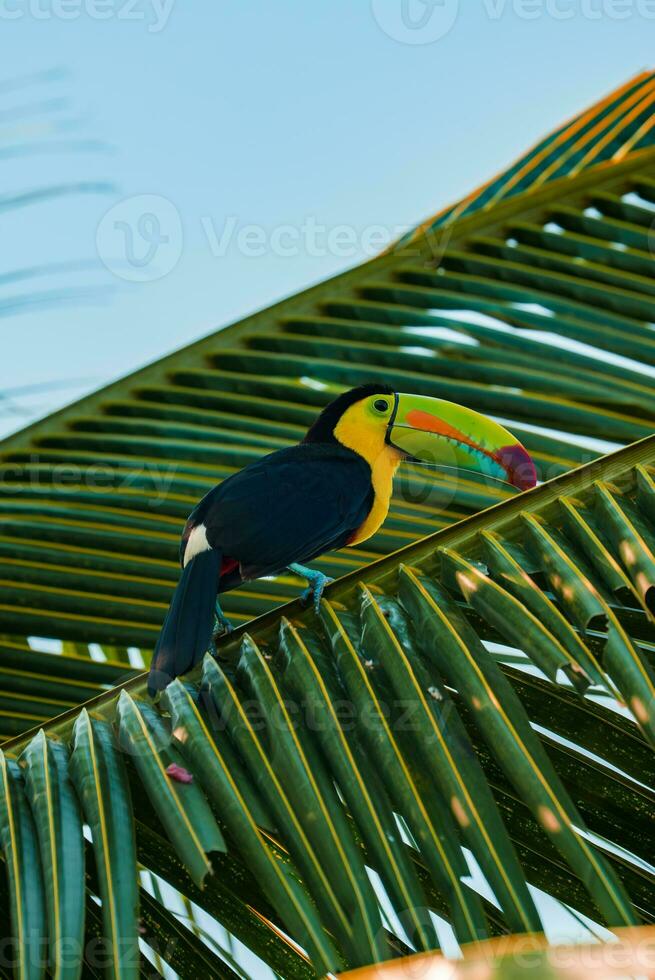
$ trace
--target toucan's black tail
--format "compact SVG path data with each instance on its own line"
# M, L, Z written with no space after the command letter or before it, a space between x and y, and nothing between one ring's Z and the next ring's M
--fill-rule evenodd
M222 559L220 551L212 549L196 555L183 570L174 594L154 651L148 681L148 693L153 696L162 689L175 677L184 673L201 660L209 645L213 628L218 578Z

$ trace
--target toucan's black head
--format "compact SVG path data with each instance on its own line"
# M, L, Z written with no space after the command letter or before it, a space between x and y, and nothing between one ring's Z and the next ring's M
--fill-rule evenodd
M361 385L344 392L326 406L308 431L303 442L316 443L334 443L338 441L334 434L335 427L348 408L358 402L375 395L388 396L393 396L393 387L379 383L370 383Z

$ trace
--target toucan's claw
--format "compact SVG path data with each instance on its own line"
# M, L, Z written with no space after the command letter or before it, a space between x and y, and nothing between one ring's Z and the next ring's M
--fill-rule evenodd
M234 628L229 620L223 612L217 599L215 609L215 619L214 636L218 637L232 633Z
M221 612L221 616L216 615L214 622L214 627L210 643L209 651L214 658L219 658L219 653L217 643L219 639L232 633L234 628L231 623Z
M310 582L309 586L305 589L301 595L301 603L306 606L312 601L316 613L320 613L320 602L326 585L334 580L322 573L317 573L317 578Z
M333 579L320 572L309 569L304 569L300 573L296 567L294 571L304 576L309 582L308 586L301 595L301 602L305 607L312 601L315 611L319 614L321 598L325 588Z

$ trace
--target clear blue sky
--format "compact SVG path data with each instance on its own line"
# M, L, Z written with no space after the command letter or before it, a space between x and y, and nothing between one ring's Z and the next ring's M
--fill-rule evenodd
M67 286L109 289L98 301L3 315L0 390L56 379L86 378L86 389L102 384L261 306L354 264L374 243L362 236L379 224L392 234L462 195L503 167L540 135L652 62L655 3L643 0L459 0L433 0L432 16L421 0L408 0L409 17L426 19L426 28L403 28L400 0L257 0L43 0L0 0L3 77L13 79L59 66L68 74L43 84L0 90L0 196L68 180L110 180L116 189L0 213L0 273L40 263L84 260L91 265L15 283L0 282L0 303ZM51 409L85 389L72 388L17 403L32 413ZM28 139L39 151L17 156L5 149ZM0 434L25 422L0 412ZM169 236L152 264L146 262L151 242ZM142 239L133 220L146 213ZM125 260L130 235L135 263Z

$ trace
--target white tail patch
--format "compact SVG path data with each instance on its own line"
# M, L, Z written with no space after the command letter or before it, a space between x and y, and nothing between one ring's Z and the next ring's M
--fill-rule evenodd
M193 528L188 538L184 554L184 567L198 554L212 549L207 539L205 525L202 523Z

